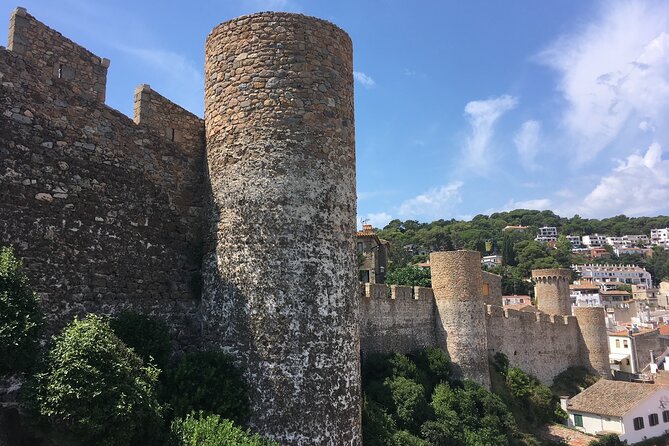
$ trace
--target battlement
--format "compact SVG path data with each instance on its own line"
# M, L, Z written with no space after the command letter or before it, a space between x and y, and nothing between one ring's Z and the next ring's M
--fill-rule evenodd
M540 312L527 312L511 309L506 309L497 305L486 305L486 316L489 318L513 318L518 319L524 322L535 322L543 324L568 325L573 325L577 324L576 316L557 315L547 314ZM495 324L494 320L489 323Z
M413 287L409 286L393 285L366 283L360 283L361 292L361 296L370 299L387 299L420 300L425 300L434 299L434 294L432 288L426 287Z
M83 94L90 95L101 102L105 102L107 71L110 64L109 59L99 57L61 34L42 23L29 14L25 8L19 7L13 11L10 21L8 49L22 55L25 61L33 64L40 69L43 78L50 82L67 82L72 84L72 88Z
M204 140L204 120L171 101L158 93L147 84L142 84L136 88L134 96L134 122L139 125L148 127L166 138L179 144L179 146L188 150L192 150L201 146Z

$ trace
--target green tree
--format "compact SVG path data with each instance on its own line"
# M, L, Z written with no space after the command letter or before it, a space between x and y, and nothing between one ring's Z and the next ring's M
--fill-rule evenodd
M556 261L560 267L565 268L569 268L572 263L572 256L571 252L572 246L570 241L564 235L560 235L556 243L556 249L552 253Z
M162 320L143 314L131 311L123 311L110 320L110 326L117 336L128 346L132 348L143 359L145 363L152 362L156 364L163 372L167 367L170 351L170 340L169 329L166 323Z
M0 376L24 371L33 365L39 351L39 344L40 332L43 325L43 316L35 293L31 290L21 261L15 257L12 248L0 248L0 359Z
M414 286L431 287L431 279L430 270L427 268L423 268L415 266L407 266L405 267L395 268L388 273L386 277L385 283L391 285L393 284L398 285Z
M201 412L198 414L189 414L183 419L178 419L173 422L171 426L171 446L279 446L278 443L261 438L260 436L249 431L245 431L234 425L232 421L222 418L217 415L208 415Z
M502 246L502 265L509 266L514 266L517 264L515 254L514 247L514 243L509 233L505 233L504 236Z
M429 407L427 403L424 387L415 381L401 376L393 378L387 378L386 383L392 397L394 409L393 415L399 427L414 432L418 430L420 426L429 416Z
M107 323L97 316L91 314L82 320L75 320L58 336L54 338L53 348L47 353L42 370L34 375L33 381L29 385L29 399L34 410L47 420L57 435L79 444L91 444L117 446L147 443L141 438L148 430L157 428L161 422L161 410L155 394L155 387L159 371L152 365L147 365L115 335Z

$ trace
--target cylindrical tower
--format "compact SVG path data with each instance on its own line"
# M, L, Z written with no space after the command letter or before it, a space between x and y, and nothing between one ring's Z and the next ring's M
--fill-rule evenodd
M432 285L438 310L437 327L441 348L447 350L454 364L456 374L461 378L471 379L488 388L490 388L485 311L485 304L482 292L482 277L480 253L476 251L450 251L446 252L434 252L430 254Z
M212 197L211 240L204 257L203 330L213 344L231 351L243 364L250 389L252 427L286 445L361 445L359 336L356 263L354 244L356 210L352 56L352 42L346 33L329 22L301 15L284 13L258 13L223 23L215 28L206 41L205 108L207 155Z
M544 269L532 270L532 277L535 283L535 296L537 303L537 308L544 313L558 315L571 315L571 303L569 285L572 273L570 269L560 268L555 268L551 269Z
M574 307L574 316L576 317L580 329L581 337L579 348L581 352L581 359L585 367L589 368L605 378L610 378L611 374L609 356L609 349L605 311L603 307Z

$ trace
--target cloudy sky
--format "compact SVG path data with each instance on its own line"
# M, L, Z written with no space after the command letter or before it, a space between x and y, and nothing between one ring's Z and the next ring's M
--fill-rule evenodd
M216 24L239 15L264 10L281 10L299 12L328 19L348 31L354 42L359 216L380 227L393 218L421 220L448 219L517 208L550 209L567 216L605 217L624 213L630 216L669 214L669 5L664 1L582 1L538 2L533 0L495 1L442 1L280 0L159 1L20 0L30 13L111 62L106 103L131 116L134 85L145 83L200 116L203 110L203 49L206 36ZM0 12L8 18L14 5L2 1Z

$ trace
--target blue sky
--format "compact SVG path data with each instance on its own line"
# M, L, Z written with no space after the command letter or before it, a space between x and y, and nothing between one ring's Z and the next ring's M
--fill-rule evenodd
M106 103L131 116L134 86L146 82L162 94L201 116L203 111L203 50L206 36L217 23L248 13L267 10L299 12L331 20L350 33L354 43L358 216L380 227L392 218L420 220L460 218L516 208L550 209L566 216L606 217L623 213L630 216L669 214L669 5L662 1L466 1L401 1L321 0L159 1L20 0L31 14L102 57L111 58ZM15 5L3 1L0 10L7 19Z

